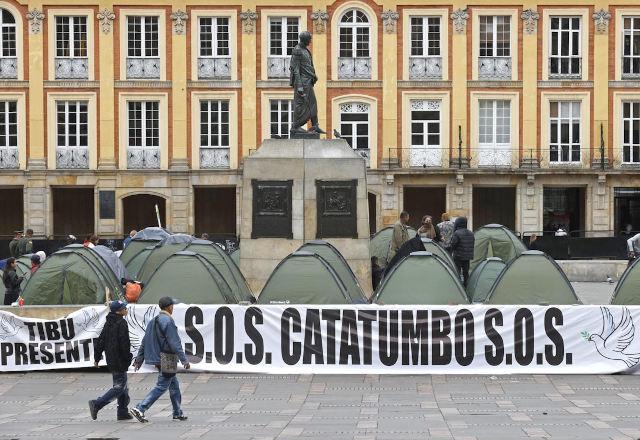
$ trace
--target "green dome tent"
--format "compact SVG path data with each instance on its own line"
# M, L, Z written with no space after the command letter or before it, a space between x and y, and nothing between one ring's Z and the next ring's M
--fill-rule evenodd
M436 255L430 252L421 251L412 253L400 261L383 280L373 298L373 302L379 304L405 304L428 305L468 304L468 300L463 288L455 272L450 268L446 262Z
M240 248L236 248L230 255L230 257L239 269L240 266Z
M351 300L344 285L335 271L326 260L317 254L305 251L298 251L291 254L281 261L269 277L258 299L258 303L263 304L350 304Z
M151 253L155 247L155 245L151 245L153 246L148 246L138 251L129 261L126 266L128 272L131 279L137 280L140 270Z
M186 234L174 234L165 238L157 244L148 256L137 274L137 279L146 284L149 280L151 276L155 271L167 258L175 253L186 249L189 244L196 239L194 237Z
M541 251L526 251L507 264L494 283L484 303L505 305L518 304L527 304L531 305L544 304L556 305L581 303L565 274L555 261Z
M469 298L472 303L480 303L485 301L495 281L506 265L500 258L495 257L491 257L478 264L471 274L468 281L466 290Z
M389 257L390 245L394 227L390 226L379 230L370 240L370 253L371 257L378 257L378 263L381 267L385 267L389 261ZM416 235L416 230L411 227L408 227L409 239Z
M157 244L170 235L165 229L157 227L148 227L138 232L124 249L119 257L127 267L130 261L130 260L142 250L148 246Z
M359 284L353 272L345 259L335 247L326 241L316 240L304 244L297 250L302 251L306 251L315 253L323 258L335 271L345 286L352 302L366 303L367 301Z
M631 266L628 266L620 278L614 291L611 301L611 305L640 305L640 259L636 259Z
M122 288L113 273L99 257L73 249L64 248L48 257L26 283L22 295L27 305L53 305L86 304L104 304L106 288L110 290L112 298L122 297Z
M488 224L475 231L474 257L470 265L471 271L480 263L489 257L497 257L507 263L528 249L508 228L498 224Z
M23 276L30 273L31 267L31 254L26 254L16 258L16 272L18 276Z
M185 251L180 251L171 255L162 262L153 273L148 282L142 290L138 303L145 304L158 304L159 299L165 296L174 297L184 303L191 304L236 304L237 302L233 296L231 289L220 273L206 258L193 252Z
M453 259L450 253L446 251L443 247L433 240L428 238L421 238L422 242L425 248L425 251L430 252L436 255L442 259L456 272L457 270Z

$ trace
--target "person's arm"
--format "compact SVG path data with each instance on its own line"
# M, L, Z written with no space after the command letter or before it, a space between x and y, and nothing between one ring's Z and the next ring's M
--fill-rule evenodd
M450 245L451 251L456 250L459 244L459 235L454 232L451 239Z
M145 350L145 342L147 337L147 333L145 330L145 334L141 342L136 356L133 365L136 372L142 365L144 361L145 357L144 348Z
M125 320L123 319L119 327L119 340L121 352L123 359L127 359L127 364L131 363L133 356L131 352L131 347L128 326Z
M23 277L19 277L15 271L11 271L10 274L9 278L11 288L15 288L19 287L23 279Z
M300 69L300 64L301 52L299 48L294 48L291 58L290 63L290 67L292 75L292 85L297 93L303 94L303 86Z
M640 240L640 233L637 234L627 240L627 244L629 253L634 253L634 243L638 240Z
M172 319L168 319L163 330L168 344L170 348L173 352L177 354L182 364L186 366L189 363L183 350L181 341L178 332L177 327Z
M396 224L394 226L392 240L392 248L394 249L398 249L401 245L403 242L403 231L401 226Z
M33 252L33 242L32 240L28 240L26 244L26 254L29 254Z
M106 327L106 322L105 325L102 330L98 338L94 344L94 364L97 368L99 362L102 358L102 354L104 350L105 331Z

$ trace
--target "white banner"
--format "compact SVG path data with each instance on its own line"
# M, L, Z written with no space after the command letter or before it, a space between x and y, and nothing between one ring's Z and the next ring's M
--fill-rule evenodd
M610 306L432 306L252 306L176 305L173 316L178 326L184 349L194 371L290 374L551 374L586 374L637 373L640 369L640 328L635 328L634 321L640 323L640 307ZM93 366L93 345L102 328L107 311L104 306L90 306L57 320L28 319L0 310L0 371L17 371L88 367ZM130 305L127 318L133 354L137 352L147 324L158 312L158 306ZM154 368L148 366L141 371L150 371Z

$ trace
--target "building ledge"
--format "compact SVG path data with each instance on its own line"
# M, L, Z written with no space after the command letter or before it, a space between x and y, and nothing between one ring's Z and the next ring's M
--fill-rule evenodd
M472 88L522 88L522 81L502 80L474 80L472 81L467 81L467 87Z
M171 81L147 80L115 80L114 83L114 88L155 88L169 89L173 86Z
M538 87L541 88L593 88L594 82L592 81L575 80L571 79L563 80L560 79L556 80L538 81Z
M44 88L99 88L100 86L100 81L76 80L52 80L50 81L44 81L43 84Z
M607 85L611 88L639 88L640 86L640 79L635 79L637 80L631 80L609 81Z
M191 80L187 81L187 88L230 88L234 89L237 88L241 88L241 81L237 80Z
M401 80L397 82L397 87L400 88L450 88L452 84L452 81L436 80Z
M29 86L29 81L13 80L0 80L0 88L28 88Z
M288 80L278 79L270 79L268 80L258 80L256 83L256 87L260 89L273 88L285 88L290 89L291 87Z
M382 81L364 80L333 80L327 82L327 88L382 88Z

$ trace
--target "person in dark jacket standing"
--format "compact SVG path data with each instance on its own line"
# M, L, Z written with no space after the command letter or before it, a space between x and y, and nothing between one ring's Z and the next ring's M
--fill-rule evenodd
M466 287L469 276L469 266L470 262L473 258L475 240L473 232L467 229L467 217L459 217L455 220L454 232L451 241L451 248L456 266L460 275L461 273L464 286Z
M23 277L18 276L16 272L16 259L12 257L7 259L5 269L3 275L3 281L5 288L4 305L10 305L18 300L21 291L20 286L23 280Z
M15 258L19 257L18 252L18 248L20 240L22 236L21 232L19 231L15 231L15 233L14 237L9 244L9 248L10 256Z
M22 237L18 243L17 249L18 253L18 256L29 254L33 253L33 237L34 231L31 229L27 229L24 237Z
M133 357L131 350L128 325L124 318L128 313L126 305L123 301L116 300L110 303L110 312L107 316L105 324L97 341L94 345L94 358L96 368L102 357L102 353L105 352L107 365L112 375L113 387L98 399L89 401L89 408L92 419L96 420L98 411L117 398L117 420L129 420L133 418L129 413L128 408L130 398L128 393L127 372Z

